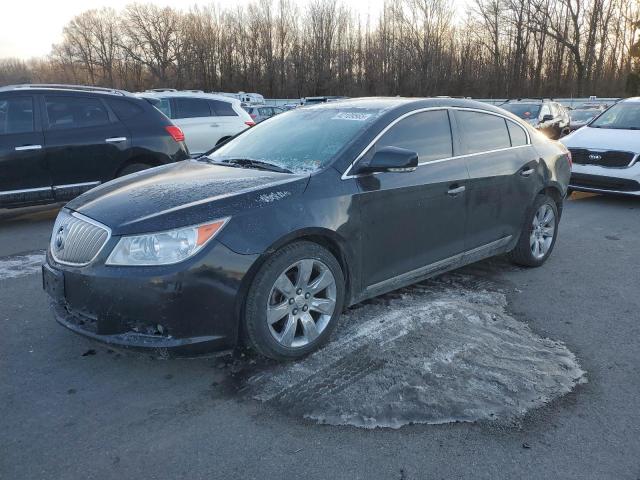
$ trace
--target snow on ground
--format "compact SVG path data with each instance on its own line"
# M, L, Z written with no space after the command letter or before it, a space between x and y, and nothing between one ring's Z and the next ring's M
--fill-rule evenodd
M39 272L45 259L45 255L44 251L37 251L24 254L0 258L0 280L19 277Z
M453 273L361 304L347 311L327 347L301 361L273 366L249 378L245 387L250 396L288 414L334 425L350 425L367 428L382 427L398 428L411 423L439 424L448 422L508 419L519 416L571 391L576 384L587 380L574 355L561 342L538 336L524 323L508 314L505 294L483 279L459 273Z

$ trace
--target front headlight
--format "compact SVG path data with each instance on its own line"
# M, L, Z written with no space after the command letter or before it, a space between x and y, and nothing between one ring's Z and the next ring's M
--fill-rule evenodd
M182 261L194 255L224 227L229 218L225 218L208 223L166 231L132 236L123 236L118 243L106 261L106 265L147 266L174 264Z

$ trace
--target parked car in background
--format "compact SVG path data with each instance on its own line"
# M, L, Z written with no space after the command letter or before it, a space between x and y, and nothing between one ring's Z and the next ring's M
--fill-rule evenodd
M247 105L242 107L250 116L255 123L260 123L260 122L279 114L285 111L284 109L279 107L273 106L262 105L252 106Z
M189 157L182 131L148 103L126 92L102 88L64 85L17 85L0 88L0 207L13 207L70 200L79 194L103 182L151 167L179 161Z
M580 108L580 109L569 110L570 120L570 131L574 131L586 125L587 124L602 112L602 110L597 108Z
M236 99L213 94L179 91L170 91L166 92L146 92L138 95L150 102L182 129L190 152L192 156L200 156L243 130L255 124L253 120L241 106L241 102Z
M570 124L570 120L568 112L560 103L546 99L514 99L503 103L500 107L510 112L524 120L532 126L543 133L551 139L557 139L569 133Z
M622 194L640 196L640 165L638 161L640 154L640 96L620 101L598 116L595 120L560 140L570 149L574 161L570 184L571 189L580 191Z
M245 340L262 355L278 359L297 358L309 353L327 341L345 307L466 264L507 252L515 263L532 267L543 265L554 248L570 171L568 151L502 109L469 100L445 99L368 98L318 105L287 112L244 132L201 159L172 165L108 183L74 200L57 216L44 270L44 288L51 295L56 319L67 328L96 340L120 346L183 354L230 348Z
M236 99L242 103L251 105L256 104L264 104L265 100L263 95L256 93L252 93L240 92L236 93L218 92L212 92L218 95Z

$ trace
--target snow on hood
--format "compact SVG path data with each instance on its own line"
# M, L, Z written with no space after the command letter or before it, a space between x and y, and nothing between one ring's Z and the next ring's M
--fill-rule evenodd
M580 148L600 150L615 150L628 151L640 153L640 131L616 129L593 128L585 126L559 140L561 143L570 148Z
M246 194L265 195L272 202L302 190L309 176L288 174L251 169L222 166L191 160L172 164L147 170L111 181L92 190L71 201L67 207L111 227L114 234L129 234L195 224L221 216L234 215L242 206ZM276 197L268 196L273 186L288 193Z

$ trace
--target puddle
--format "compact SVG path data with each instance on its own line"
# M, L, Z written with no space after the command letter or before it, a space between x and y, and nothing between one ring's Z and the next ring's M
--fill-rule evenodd
M232 373L240 382L239 389L242 394L269 405L286 414L334 425L349 425L366 428L383 427L398 428L411 423L434 424L515 418L571 391L576 384L587 380L574 355L561 342L541 337L508 313L506 295L484 277L460 273L453 273L371 300L347 311L326 347L301 361L284 364L251 365L255 360L242 360L232 367Z

